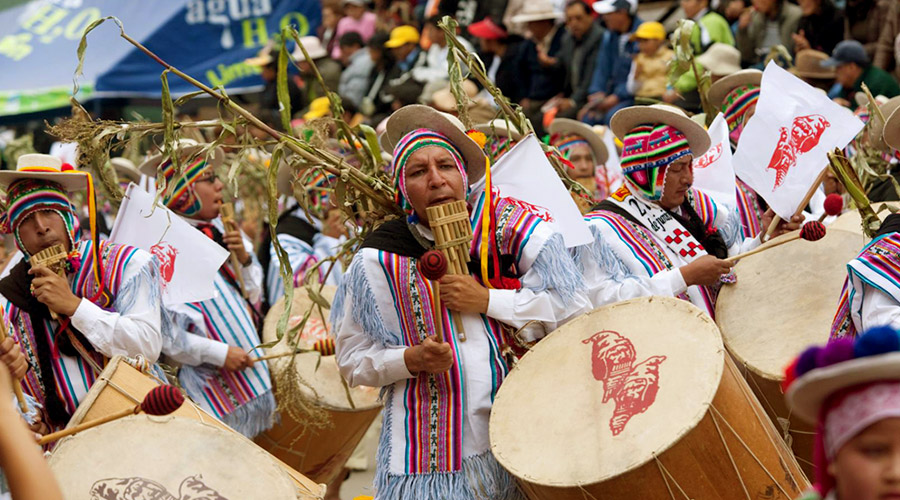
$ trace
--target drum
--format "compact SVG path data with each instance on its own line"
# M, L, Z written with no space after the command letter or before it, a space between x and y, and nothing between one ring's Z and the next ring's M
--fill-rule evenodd
M301 495L285 469L277 465L266 452L236 433L197 420L171 416L157 417L142 414L124 418L83 431L60 441L49 459L49 464L67 500L95 500L186 499L259 500L323 498L319 496Z
M295 388L304 391L327 416L329 421L325 429L311 428L296 420L282 406L288 398L283 397L283 388L276 385L275 394L279 402L280 423L255 438L257 444L314 481L328 484L336 477L381 410L378 389L364 387L349 388L340 374L334 355L323 356L315 351L268 360L274 380L284 380L285 371L298 379ZM315 343L329 338L326 310L322 310L311 301L304 288L294 290L294 297L288 331L295 329L307 312L313 309L297 343L302 348L311 349ZM268 343L277 340L276 328L279 319L284 310L284 302L282 298L273 305L265 320L263 330L263 342ZM286 335L279 343L267 350L267 354L290 352ZM335 287L327 286L322 289L322 296L331 303L336 291Z
M785 367L807 346L826 343L846 275L846 264L857 255L866 242L862 234L836 230L831 226L824 238L815 242L795 240L740 260L733 269L738 279L735 284L723 286L717 299L716 316L725 344L764 408L793 450L808 477L812 477L814 429L791 416L785 404L781 386Z
M858 210L854 209L840 215L837 219L828 226L828 230L835 229L848 231L863 235L861 218ZM872 204L873 209L882 220L890 213L887 208L881 208L887 206L896 210L900 208L900 202L881 202Z
M119 356L111 359L69 421L67 427L99 418L138 404L151 389L161 384L160 380L142 371L147 369L146 363L142 363ZM298 498L309 499L318 499L324 497L324 487L299 473L257 447L250 440L236 432L195 404L186 398L183 405L168 417L182 417L199 421L209 427L217 428L232 435L247 446L256 449L255 453L267 456L268 460L280 467L295 483L295 489L300 492ZM84 431L74 436L79 436L88 431ZM55 454L60 445L53 449ZM99 427L105 427L111 424L104 424ZM157 456L166 456L164 452Z
M517 478L529 499L582 500L587 498L640 500L683 498L699 500L754 498L792 500L808 485L798 465L726 354L718 329L709 316L685 300L662 297L646 297L599 308L569 322L546 337L521 359L498 391L490 418L491 448L498 461Z

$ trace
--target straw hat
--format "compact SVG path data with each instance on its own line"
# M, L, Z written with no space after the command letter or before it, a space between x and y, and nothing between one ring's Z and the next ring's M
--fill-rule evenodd
M519 14L515 15L511 19L513 23L525 23L534 21L549 20L555 21L560 19L560 14L554 8L553 4L545 0L533 0L524 4L524 7Z
M177 141L176 147L179 157L182 161L194 158L207 146L191 139L183 138ZM164 151L147 158L137 169L143 174L155 179L157 176L157 168L166 158ZM224 152L218 147L210 151L207 160L208 167L217 168L222 164L224 158Z
M741 86L751 84L759 86L761 83L762 71L753 69L748 69L736 72L717 81L711 85L708 95L708 99L711 105L716 109L720 109L728 93Z
M688 141L692 155L697 156L702 155L709 149L711 142L709 135L703 127L692 120L680 108L662 104L655 104L650 106L633 106L622 109L615 113L610 122L610 127L617 138L624 141L624 136L636 127L643 124L663 124L671 126L683 133Z
M57 157L44 154L26 154L19 156L16 171L0 170L0 188L7 190L10 185L22 179L35 179L51 181L61 185L68 192L74 192L86 190L88 176L81 172L70 170L63 170L63 162Z
M120 181L128 181L136 183L139 183L142 175L131 160L120 157L110 158L110 163Z
M550 124L548 131L552 136L555 134L573 134L584 138L588 143L594 155L597 165L604 165L608 159L609 154L605 145L601 137L595 132L593 128L582 122L566 118L556 118Z
M697 61L705 68L708 69L713 76L724 77L741 71L741 55L739 50L735 47L728 44L717 42L712 45L702 54L697 57Z
M520 141L524 136L514 128L509 129L507 120L500 118L499 119L495 119L487 123L483 123L475 126L474 130L484 133L487 136L508 137L516 141Z
M792 383L785 394L787 403L793 413L809 423L816 424L822 406L832 394L842 389L872 382L895 380L900 380L900 352L891 352L883 354L862 357L841 362L822 368L813 369Z
M323 46L318 37L314 36L307 36L299 39L311 59L315 60L327 56L327 51ZM299 62L306 61L306 59L299 45L294 50L291 55L293 59Z
M806 49L798 52L795 57L795 67L790 69L790 72L801 78L818 79L834 79L836 75L834 67L825 67L820 64L825 61L830 57L826 53L810 49Z
M244 63L250 66L259 67L264 67L274 62L274 58L273 54L274 48L271 44L267 44L253 57L245 59Z
M451 88L448 83L447 85L435 91L430 96L424 96L423 102L429 103L442 112L454 112L458 109L455 97L452 92ZM476 84L469 80L462 81L462 88L468 98L472 99L476 97L479 91Z
M465 161L470 185L480 180L484 175L486 157L481 147L468 136L462 123L455 117L423 105L408 105L394 112L388 119L385 133L380 140L384 149L393 153L395 145L409 132L419 129L427 129L436 131L446 136L459 149Z

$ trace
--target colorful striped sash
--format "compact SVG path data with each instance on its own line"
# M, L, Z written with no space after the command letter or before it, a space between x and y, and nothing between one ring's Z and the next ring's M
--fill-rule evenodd
M754 190L741 180L736 178L736 194L737 206L741 221L744 238L755 238L762 230L760 221L764 212L759 204L758 197Z
M861 292L864 286L872 286L900 303L900 233L891 233L875 239L866 246L855 259L847 263L848 277L842 290L835 316L832 323L830 338L837 338L847 336L855 337L862 322L861 316L863 295Z

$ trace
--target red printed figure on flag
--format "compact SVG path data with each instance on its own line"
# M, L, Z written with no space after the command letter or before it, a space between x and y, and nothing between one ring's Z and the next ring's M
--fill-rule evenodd
M779 141L777 145L767 168L775 171L776 175L773 190L779 188L783 183L788 172L797 162L798 156L811 150L818 144L823 133L830 125L827 119L820 115L809 115L794 118L790 131L785 127L781 127Z
M863 123L847 109L830 100L826 95L775 64L770 62L763 73L760 94L755 113L742 132L733 159L734 171L738 178L755 190L782 219L789 220L798 210L802 210L801 203L828 164L827 153L836 148L842 149L863 129Z
M179 251L168 242L164 241L154 245L150 249L151 253L159 260L160 273L162 284L164 291L172 279L174 274L175 265L175 261Z

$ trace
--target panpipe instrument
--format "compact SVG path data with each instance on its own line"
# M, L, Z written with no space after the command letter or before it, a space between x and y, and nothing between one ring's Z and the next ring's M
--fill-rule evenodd
M32 268L40 265L48 267L51 271L62 277L66 277L65 263L68 257L68 255L63 245L59 244L44 249L32 256L30 260ZM50 313L53 320L59 320L58 314L51 310Z
M473 235L467 205L464 199L440 205L426 208L429 223L435 239L435 248L442 252L447 259L447 274L456 275L468 275L469 250ZM459 339L465 341L466 337L462 327L461 318L459 314L452 315Z
M227 231L235 231L239 229L234 218L235 213L233 203L223 203L220 210L223 223ZM246 289L241 271L243 267L239 261L237 255L233 252L231 252L231 264L240 287L242 295L247 298Z

